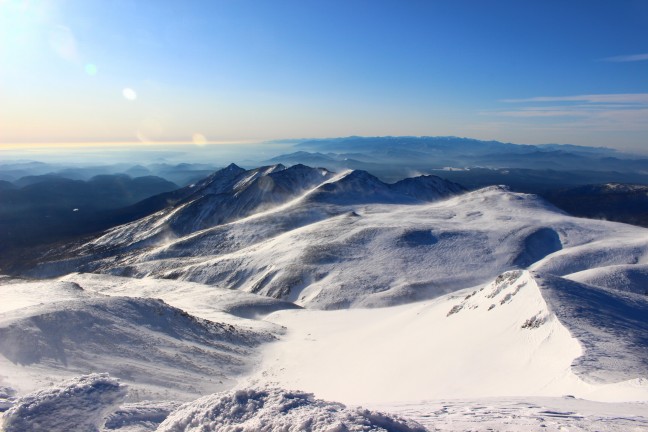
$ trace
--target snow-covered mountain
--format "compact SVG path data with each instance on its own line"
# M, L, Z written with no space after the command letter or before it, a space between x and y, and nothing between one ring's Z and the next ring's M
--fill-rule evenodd
M229 252L301 227L326 220L337 215L353 214L353 208L371 204L420 204L459 194L464 191L461 186L432 176L422 176L387 185L366 172L350 171L335 175L322 168L311 168L300 165L287 168L280 165L244 171L233 164L200 182L177 193L186 195L173 206L134 222L117 227L94 240L66 253L68 258L44 264L30 274L39 276L61 274L74 270L93 271L104 269L105 260L123 259L130 262L132 257L165 254L190 243L203 242L202 246L189 246L191 250L178 251L178 255L195 257ZM111 273L132 274L130 271ZM239 231L247 238L239 238ZM169 246L164 252L161 246Z
M472 409L446 417L451 409L503 397L484 415L484 424L514 425L505 430L536 430L542 427L590 430L593 423L608 425L600 430L631 430L648 426L648 272L648 230L636 226L571 217L534 195L514 193L502 186L469 192L439 178L424 176L388 184L363 171L332 173L322 168L272 166L246 171L233 165L179 192L173 205L157 213L111 230L89 242L69 248L30 271L45 280L0 279L0 367L8 376L0 376L0 406L15 407L6 415L11 423L22 406L18 396L80 374L108 372L130 387L129 396L104 424L92 417L103 430L180 430L224 424L249 431L273 416L279 426L316 418L305 430L332 427L344 430L420 430L419 426L373 410L415 413L416 420L431 429L460 430ZM546 411L526 406L529 427L503 405L528 403L524 398L547 398L546 406L573 406L575 411L548 424ZM306 393L284 389L297 389L352 406L362 404L372 409L364 411L326 403ZM429 408L444 398L460 399L443 411ZM209 393L234 389L229 393L207 396L180 408L177 403ZM602 410L590 400L612 403Z
M145 248L132 248L144 237L150 239L157 235L155 228L145 235L137 223L119 227L80 249L74 258L60 262L47 263L34 270L34 275L55 275L71 270L191 281L283 299L311 308L332 309L354 306L386 306L430 298L459 289L486 283L504 271L530 267L562 276L595 266L636 264L648 249L648 240L644 229L627 225L573 218L562 213L536 196L514 193L500 187L492 187L429 203L413 197L414 193L429 199L456 195L459 189L425 176L388 186L366 173L351 172L334 177L281 206L183 236L161 239ZM104 253L96 255L99 244Z
M96 245L124 246L131 248L156 242L169 237L176 237L234 220L282 203L329 179L332 174L325 169L310 168L302 165L287 168L282 165L277 165L246 170L232 164L201 181L171 193L167 199L171 205L147 217L111 230L107 238L97 240Z

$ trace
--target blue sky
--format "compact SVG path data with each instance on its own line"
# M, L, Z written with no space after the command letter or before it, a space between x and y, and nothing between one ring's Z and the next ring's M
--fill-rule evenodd
M0 0L0 140L5 146L29 143L108 142L235 142L285 138L360 135L454 135L526 143L551 142L609 146L648 153L648 1L308 1L202 1Z

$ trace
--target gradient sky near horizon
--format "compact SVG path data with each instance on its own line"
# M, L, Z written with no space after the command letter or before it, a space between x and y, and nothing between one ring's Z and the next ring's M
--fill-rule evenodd
M244 142L287 138L362 135L452 135L524 143L568 143L611 147L648 153L648 0L526 0L363 1L355 0L200 1L130 0L0 0L0 147L24 148L51 143L184 143Z

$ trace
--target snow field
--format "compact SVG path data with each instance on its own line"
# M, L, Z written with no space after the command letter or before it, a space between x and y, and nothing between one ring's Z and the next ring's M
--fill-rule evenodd
M279 341L264 348L264 364L250 378L251 383L268 383L289 388L300 388L326 398L354 404L398 402L430 399L533 395L558 396L568 394L605 400L624 400L623 392L609 393L583 381L571 371L572 362L583 353L581 345L548 308L535 281L528 272L508 272L488 286L469 289L426 302L389 308L328 311L279 311L266 318L288 328L288 334ZM638 393L630 392L630 399L648 400L648 386L642 385ZM631 382L620 387L633 387Z

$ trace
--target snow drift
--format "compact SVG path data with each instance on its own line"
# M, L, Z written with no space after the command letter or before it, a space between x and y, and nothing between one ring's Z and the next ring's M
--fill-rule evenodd
M67 300L15 309L0 315L0 353L4 358L0 363L7 372L23 375L26 366L37 367L62 376L93 372L107 372L127 382L143 386L148 395L173 391L177 397L182 399L231 387L233 377L247 370L258 346L275 338L271 332L251 329L235 324L210 321L196 317L156 299L97 296L82 291L83 296L75 300Z
M40 390L22 397L17 400L14 406L4 413L3 431L8 432L59 432L80 431L89 432L98 431L103 424L108 413L116 408L126 395L126 388L115 379L106 374L93 374L75 378L54 387Z
M243 432L272 432L276 431L295 432L343 431L408 432L425 432L425 428L417 423L391 415L359 408L348 408L341 404L316 399L312 394L275 388L238 390L206 396L183 406L171 414L158 428L158 432L236 431Z

